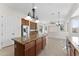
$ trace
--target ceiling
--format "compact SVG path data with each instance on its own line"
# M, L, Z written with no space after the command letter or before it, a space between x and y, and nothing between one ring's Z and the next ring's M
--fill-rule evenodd
M59 11L60 13L60 18L63 20L64 17L66 17L73 6L73 3L35 3L36 8L37 6L36 13L37 17L38 15L39 20L46 21L48 22L49 20L52 21L58 21L59 18L58 13ZM33 8L32 3L7 3L3 5L9 6L8 7L19 11L25 14L26 16L27 14L30 10L31 12L32 6Z

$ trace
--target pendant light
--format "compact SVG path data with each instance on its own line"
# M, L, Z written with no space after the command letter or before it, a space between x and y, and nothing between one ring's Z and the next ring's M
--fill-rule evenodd
M34 18L35 20L36 16L35 18L36 15L35 14L37 7L36 8L35 3L33 3L32 6L32 10L33 14L32 18Z
M37 24L39 22L38 17L36 14L36 12L37 6L36 8L35 3L33 3L32 6L32 10L33 14L32 18L36 20L35 21Z

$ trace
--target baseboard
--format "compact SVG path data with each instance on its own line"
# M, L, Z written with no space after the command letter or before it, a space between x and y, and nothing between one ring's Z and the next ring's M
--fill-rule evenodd
M1 49L3 49L14 45L14 42L13 44L3 47L0 48Z
M60 39L66 39L66 37L59 37L54 36L50 37L47 38L51 39L53 38Z

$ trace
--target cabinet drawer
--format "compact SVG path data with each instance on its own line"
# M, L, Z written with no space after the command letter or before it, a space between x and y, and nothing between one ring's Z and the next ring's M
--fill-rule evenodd
M25 43L25 48L26 50L34 46L35 46L35 41L31 41L33 42L30 42L26 44Z

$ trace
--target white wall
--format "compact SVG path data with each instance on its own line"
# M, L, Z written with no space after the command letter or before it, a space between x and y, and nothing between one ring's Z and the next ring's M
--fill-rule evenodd
M21 18L25 15L20 12L16 10L10 8L5 5L1 4L0 5L0 48L3 47L13 44L13 41L11 39L15 37L19 37L21 33L21 25L20 27L21 23Z
M55 38L62 39L66 39L66 37L68 34L69 33L64 31L60 31L60 29L54 24L49 24L48 29L48 37L51 38Z
M58 29L60 28L55 25L57 24L49 24L48 27L48 32L59 32L60 30Z

